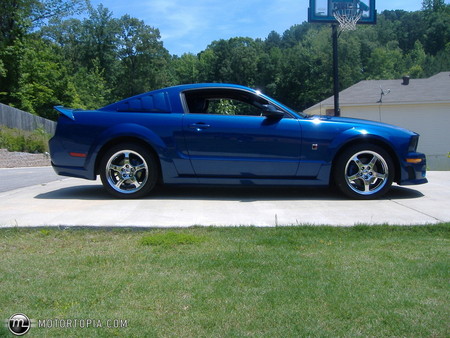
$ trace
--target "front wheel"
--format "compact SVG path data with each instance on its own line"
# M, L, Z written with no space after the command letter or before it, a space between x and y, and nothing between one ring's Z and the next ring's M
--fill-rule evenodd
M362 144L360 145L355 145L345 150L339 157L336 162L334 170L334 177L337 187L346 195L351 198L358 199L375 199L384 195L390 188L394 179L395 173L395 169L393 161L389 153L379 146L371 144Z
M155 187L158 177L158 169L157 162L153 154L147 149L141 145L130 143L124 143L112 147L106 151L101 160L100 165L100 174L103 186L111 195L121 198L139 198L149 194L151 190Z

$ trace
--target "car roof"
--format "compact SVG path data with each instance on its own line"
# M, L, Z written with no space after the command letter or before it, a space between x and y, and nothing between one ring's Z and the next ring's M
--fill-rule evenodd
M170 94L175 94L191 90L209 89L232 89L246 91L259 96L290 112L294 116L301 115L301 114L272 98L264 94L257 90L244 86L235 84L223 83L198 83L194 84L185 84L163 88L136 95L108 105L98 109L100 111L144 111L167 112L171 111L169 99Z
M253 92L257 92L255 90L241 85L225 83L197 83L195 84L184 84L166 88L164 89L169 91L174 90L183 91L192 89L211 88L226 88L239 89L248 90Z
M159 110L165 110L164 107L168 105L163 101L167 101L166 93L173 94L179 93L184 91L200 89L216 88L221 89L231 89L244 90L253 93L259 93L255 90L244 86L234 84L222 83L198 83L194 84L185 84L169 87L159 89L143 93L130 97L124 99L114 103L110 104L97 110L106 111L115 111L124 109L127 110L126 108L121 108L128 105L132 102L146 100L146 98L151 98L150 101L152 101L151 105L156 104L163 109L156 109Z

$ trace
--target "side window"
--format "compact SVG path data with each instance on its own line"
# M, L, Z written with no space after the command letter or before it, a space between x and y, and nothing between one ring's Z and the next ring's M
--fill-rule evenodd
M266 100L253 94L242 91L234 90L207 89L205 90L193 90L195 91L185 93L185 98L189 113L200 114L205 114L245 116L262 116L263 110L263 105L268 103Z
M244 102L232 99L228 99L224 98L225 99L208 99L208 106L207 113L211 114L228 115L234 115L257 116L261 116L262 112L261 108Z

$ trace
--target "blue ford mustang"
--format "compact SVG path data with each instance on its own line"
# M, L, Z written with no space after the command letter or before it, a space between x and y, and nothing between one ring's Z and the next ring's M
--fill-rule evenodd
M186 185L193 184L226 185L319 186L334 184L347 196L358 199L371 199L380 197L388 191L394 181L402 185L427 183L425 154L416 152L419 135L398 127L370 121L333 117L303 115L253 89L236 85L211 83L184 85L161 89L135 96L93 111L71 110L60 106L55 108L60 112L55 136L49 142L53 168L57 174L94 180L99 174L106 190L114 196L122 198L138 198L150 193L157 183Z

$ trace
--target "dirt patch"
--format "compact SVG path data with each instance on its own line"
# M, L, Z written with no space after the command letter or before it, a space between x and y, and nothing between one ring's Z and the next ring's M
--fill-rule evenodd
M40 153L41 154L36 154L20 152L10 152L5 149L0 149L0 168L30 167L50 166L51 162L50 157L48 153L44 154Z

